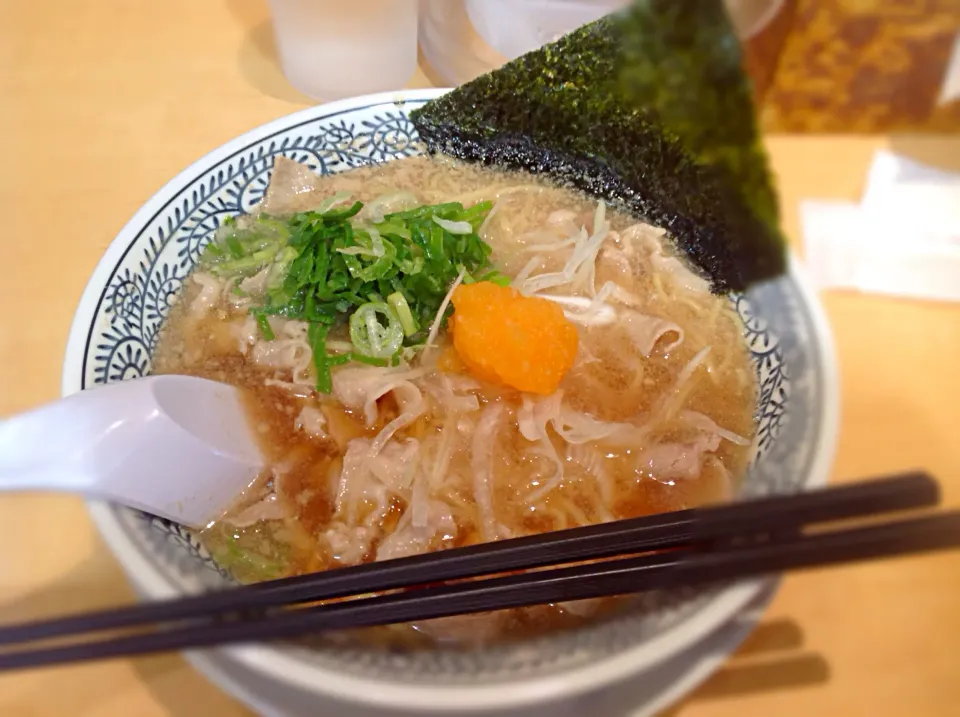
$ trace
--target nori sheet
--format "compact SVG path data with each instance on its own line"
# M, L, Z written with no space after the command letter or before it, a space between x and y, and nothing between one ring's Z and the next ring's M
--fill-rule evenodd
M411 118L428 149L462 159L543 174L605 200L670 231L679 246L710 280L715 291L743 290L753 283L779 275L785 268L785 243L779 228L777 203L764 151L758 138L749 81L742 69L739 45L721 0L637 0L627 11L598 20L412 111Z

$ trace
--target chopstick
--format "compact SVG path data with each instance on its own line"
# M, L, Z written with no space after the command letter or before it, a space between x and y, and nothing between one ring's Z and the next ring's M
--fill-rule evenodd
M937 500L936 483L923 473L899 477L785 498L768 499L695 511L701 518L693 528L676 514L657 515L663 526L682 525L685 547L658 553L419 589L312 607L275 611L243 621L192 623L155 632L80 644L0 654L0 670L251 641L299 637L306 632L422 620L449 615L629 593L656 587L670 587L741 578L752 575L956 546L960 545L960 512L803 536L798 529L822 522L928 505ZM676 541L667 527L660 532L642 531L638 542L621 541L627 547L615 553L638 552L652 541L657 550ZM22 640L66 635L49 629L62 620L34 624ZM193 604L192 618L201 617L197 601L203 597L139 608ZM218 598L254 594L243 588L207 596ZM561 551L565 559L584 560L583 553ZM503 563L495 560L487 572L504 572ZM223 611L217 608L203 612L204 617L218 617ZM590 530L585 543L597 542L595 530ZM408 559L384 562L382 566L414 561ZM868 496L858 509L854 496ZM736 513L744 521L737 526L730 521ZM328 573L357 573L356 567ZM557 533L536 537L547 543ZM617 524L606 524L608 531L616 534ZM786 509L786 502L800 508L792 512ZM773 512L758 511L764 506L774 506ZM504 541L495 545L507 546L518 541ZM721 547L708 548L718 538ZM5 629L8 636L19 626ZM405 580L403 587L417 582ZM86 615L66 620L83 620Z
M358 628L547 603L627 594L653 588L679 587L779 572L960 546L960 510L935 516L806 536L744 548L692 555L679 551L442 586L299 609L249 622L214 623L82 644L0 654L0 671L176 650L299 637L320 630Z
M574 561L604 558L628 553L703 544L746 531L784 531L810 523L849 519L867 515L932 506L940 499L937 482L923 470L904 473L792 495L773 496L706 508L691 509L583 527L304 575L188 597L0 627L0 645L159 622L204 618L217 613L248 611L479 576L491 573L530 569Z

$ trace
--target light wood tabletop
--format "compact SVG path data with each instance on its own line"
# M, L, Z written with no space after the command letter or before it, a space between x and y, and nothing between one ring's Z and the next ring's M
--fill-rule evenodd
M288 86L276 63L265 0L61 0L57 2L0 1L0 252L5 270L0 283L0 416L58 397L63 348L74 309L89 275L115 234L144 201L185 166L232 137L270 120L314 103ZM843 715L952 717L960 712L960 557L955 554L903 559L788 577L755 634L723 669L670 713L682 717ZM842 422L833 480L840 481L918 466L928 468L943 481L946 504L960 506L960 306L849 294L827 294L823 298L836 338L842 396ZM134 594L77 499L47 495L7 495L0 502L0 622L130 601ZM251 713L210 684L178 656L163 656L0 676L0 714L9 717L241 716ZM938 165L960 170L960 137L775 137L767 142L782 190L785 227L798 244L797 203L802 197L857 198L873 151L886 146ZM430 86L426 76L418 72L410 86Z

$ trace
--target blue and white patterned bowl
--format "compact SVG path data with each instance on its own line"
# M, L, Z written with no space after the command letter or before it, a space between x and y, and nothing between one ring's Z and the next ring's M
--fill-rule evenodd
M62 391L66 395L94 385L139 377L148 373L157 335L174 295L198 258L202 247L225 217L250 210L264 195L274 158L281 154L328 173L417 153L415 132L405 113L444 91L422 90L362 97L311 108L260 127L224 145L186 169L149 200L113 241L87 286L73 322L65 360ZM685 649L731 618L762 586L761 580L702 590L651 594L638 599L638 607L587 627L479 651L436 650L402 653L343 644L317 648L250 646L224 648L230 658L290 686L386 709L400 705L413 711L515 707L538 700L577 693L637 673ZM744 321L761 388L757 453L743 487L747 495L792 492L825 482L833 455L838 414L835 368L829 331L817 300L793 266L788 276L731 299ZM92 502L89 512L140 594L155 599L224 586L227 580L192 536L179 526L105 503Z

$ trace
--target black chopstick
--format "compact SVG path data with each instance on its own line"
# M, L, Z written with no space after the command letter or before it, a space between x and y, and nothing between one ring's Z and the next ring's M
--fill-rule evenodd
M226 613L253 611L303 602L336 598L490 574L640 552L696 545L743 533L797 529L804 525L935 505L939 499L939 488L934 478L921 470L792 495L783 495L631 519L339 569L182 598L0 627L0 645L161 622L201 619Z
M922 471L914 471L797 494L755 499L712 507L692 509L554 532L266 582L194 596L0 627L0 645L161 622L197 619L230 612L258 610L309 601L330 599L490 574L621 555L625 553L668 549L705 543L739 533L790 530L809 524L936 505L940 490L934 478Z
M355 628L431 619L453 615L631 593L649 589L680 587L755 576L771 573L942 549L960 547L960 510L932 516L771 540L746 546L700 552L688 549L433 587L286 611L248 622L217 622L88 643L0 654L0 671L220 645L293 638L323 630Z

